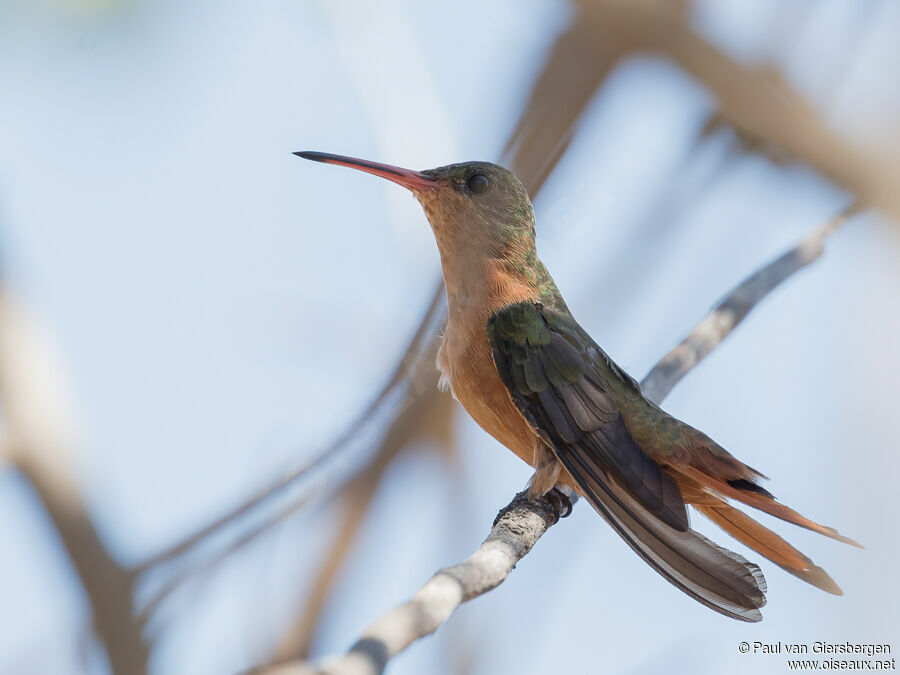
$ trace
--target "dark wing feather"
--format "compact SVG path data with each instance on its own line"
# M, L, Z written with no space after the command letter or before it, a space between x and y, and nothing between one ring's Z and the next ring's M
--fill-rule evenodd
M488 323L488 333L494 352L494 361L517 406L531 423L549 438L557 454L572 454L599 473L613 475L647 510L678 530L688 530L688 520L684 503L672 478L665 474L654 460L644 453L631 436L615 400L586 350L590 347L576 331L559 323L559 316L548 324L544 313L549 311L530 303L517 303L496 314Z
M678 487L651 457L645 454L631 436L611 390L613 386L636 387L569 316L563 316L536 303L524 302L509 306L491 317L487 327L496 367L514 402L534 430L544 439L596 509L641 557L672 583L702 603L726 615L746 621L758 621L761 617L758 608L765 603L765 583L759 568L689 529L686 510Z

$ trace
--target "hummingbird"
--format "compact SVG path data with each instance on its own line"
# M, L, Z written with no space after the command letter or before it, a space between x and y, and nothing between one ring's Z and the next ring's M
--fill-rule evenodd
M448 320L437 356L440 388L448 389L479 426L536 470L528 485L529 497L555 497L559 511L571 512L571 497L583 496L641 558L682 592L723 615L749 622L761 621L760 608L765 604L766 583L759 566L691 529L686 505L690 505L743 544L803 581L838 596L843 592L824 570L777 534L732 505L735 501L840 541L859 546L856 542L780 503L759 483L765 476L733 456L704 433L670 415L643 395L639 384L612 360L576 321L536 250L534 209L526 189L512 171L487 161L466 162L420 171L327 153L304 151L293 154L309 160L357 169L389 180L410 190L424 209L438 246L447 298Z

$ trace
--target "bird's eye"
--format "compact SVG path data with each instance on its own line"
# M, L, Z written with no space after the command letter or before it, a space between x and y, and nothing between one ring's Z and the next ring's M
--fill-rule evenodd
M470 191L475 194L481 194L487 191L490 186L490 182L488 178L484 173L479 172L474 174L467 180L467 186Z

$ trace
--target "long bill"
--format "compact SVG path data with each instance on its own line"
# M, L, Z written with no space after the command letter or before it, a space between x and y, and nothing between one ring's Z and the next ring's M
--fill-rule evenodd
M305 159L357 169L387 179L411 190L421 190L437 187L439 181L425 174L415 171L398 167L350 157L312 151L299 151L292 154Z

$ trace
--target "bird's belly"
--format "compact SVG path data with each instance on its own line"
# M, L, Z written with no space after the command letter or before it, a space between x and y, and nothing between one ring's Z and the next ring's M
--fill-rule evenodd
M438 360L445 377L449 379L454 395L471 417L488 433L530 465L534 463L534 442L537 437L512 401L506 388L497 372L487 344L483 348L470 351L467 358L456 361L453 368L446 367Z

